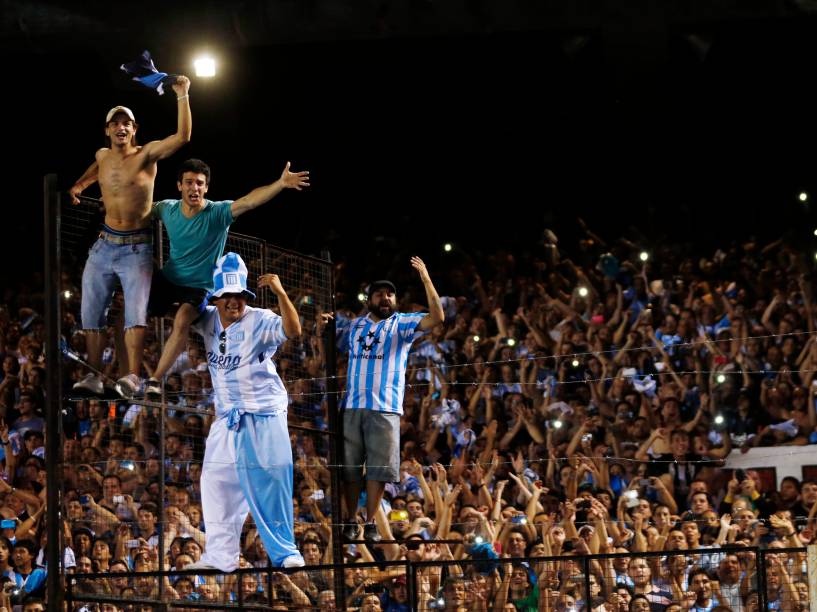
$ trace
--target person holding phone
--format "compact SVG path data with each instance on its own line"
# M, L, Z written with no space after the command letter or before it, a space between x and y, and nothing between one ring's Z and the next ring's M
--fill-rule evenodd
M272 575L273 588L275 591L282 590L286 592L291 600L296 609L303 609L312 605L309 598L292 580L289 575L279 572L273 572ZM186 569L190 569L193 565L188 565Z

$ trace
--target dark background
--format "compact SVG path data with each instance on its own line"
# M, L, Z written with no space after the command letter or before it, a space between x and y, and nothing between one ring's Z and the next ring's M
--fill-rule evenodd
M160 163L155 198L175 197L175 167L187 157L200 157L212 165L211 199L235 198L278 177L286 160L311 171L313 187L307 193L288 192L238 221L232 228L308 254L327 249L366 275L376 275L384 252L414 251L436 264L446 240L469 252L528 248L551 226L569 248L575 241L578 214L607 239L626 232L650 249L671 240L700 253L754 236L769 241L787 232L806 249L814 249L815 214L796 199L800 190L815 191L815 87L817 24L806 3L691 3L644 0L552 2L357 2L312 0L303 2L121 2L116 4L52 2L3 3L3 22L4 244L16 263L5 268L11 280L25 279L42 266L42 175L56 171L65 190L84 171L103 142L103 120L108 108L121 103L134 109L142 143L175 132L175 98L135 86L117 67L149 48L159 69L192 76L193 141L173 157ZM208 82L192 75L191 59L197 49L210 49L219 59L219 76Z

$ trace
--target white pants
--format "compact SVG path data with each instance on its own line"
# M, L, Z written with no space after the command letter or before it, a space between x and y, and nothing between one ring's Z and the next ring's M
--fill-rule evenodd
M206 546L201 561L226 572L236 570L239 564L240 538L247 513L251 512L269 558L273 566L280 566L287 557L302 557L294 543L293 522L293 461L287 425L287 413L283 412L275 415L245 414L241 416L238 431L227 429L227 418L219 418L211 427L207 440L201 480L201 494L206 537Z

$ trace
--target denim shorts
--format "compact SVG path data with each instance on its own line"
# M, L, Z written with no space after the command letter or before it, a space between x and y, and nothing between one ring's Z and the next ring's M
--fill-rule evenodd
M82 328L88 330L98 330L107 328L107 313L118 281L122 286L124 297L124 324L126 329L147 324L147 307L150 291L153 267L153 246L151 242L136 244L115 244L100 238L92 247L83 272L81 312Z
M396 413L388 413L365 409L348 409L343 410L344 444L344 466L343 470L345 481L355 482L363 479L382 482L400 482L399 468L400 460L399 444L400 440L400 415ZM365 464L365 477L363 468Z

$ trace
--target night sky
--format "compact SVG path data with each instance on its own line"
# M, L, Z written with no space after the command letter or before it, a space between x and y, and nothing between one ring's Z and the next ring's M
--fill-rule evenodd
M681 36L672 36L657 60L643 61L654 50L648 45L629 52L594 36L577 53L565 53L565 34L531 31L232 45L219 40L220 74L211 83L192 77L193 142L159 166L155 198L175 197L175 169L184 158L200 157L212 165L211 199L232 199L278 177L286 160L313 173L309 193L288 192L232 227L282 246L314 254L328 247L336 259L366 260L384 240L435 261L445 240L472 251L534 243L548 226L569 241L575 235L577 214L607 238L623 233L654 243L669 239L704 249L753 236L771 240L790 230L810 249L817 215L796 200L800 190L813 191L816 199L814 67L817 59L817 26L802 18L775 22L725 23L711 30L713 43L703 62ZM4 240L11 251L24 254L11 279L41 267L42 175L55 171L66 190L93 159L93 152L103 144L103 118L109 108L121 103L135 110L141 142L166 136L175 130L174 94L161 97L130 82L117 67L149 47L162 71L190 73L188 39L163 41L134 33L96 42L78 36L76 43L5 43L4 117L6 212Z

